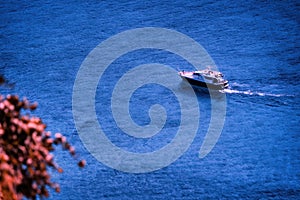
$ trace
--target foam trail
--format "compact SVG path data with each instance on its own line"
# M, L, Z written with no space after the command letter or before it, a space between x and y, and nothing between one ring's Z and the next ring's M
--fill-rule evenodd
M243 91L231 89L224 89L222 92L230 94L239 94L258 96L265 96L280 97L287 96L292 97L295 95L279 94L265 93L261 92L246 90L248 91Z

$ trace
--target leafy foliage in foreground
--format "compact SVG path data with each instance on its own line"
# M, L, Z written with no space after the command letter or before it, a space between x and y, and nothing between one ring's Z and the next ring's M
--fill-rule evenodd
M36 199L37 196L44 197L49 197L49 192L47 188L52 188L58 193L60 190L59 184L51 182L49 174L47 170L51 167L61 173L63 170L54 162L52 153L55 145L61 145L63 149L68 150L73 157L76 158L75 149L69 144L64 136L57 132L53 138L51 133L45 130L46 126L40 118L21 114L26 110L33 110L37 108L37 103L31 104L25 99L21 100L16 96L9 95L5 98L0 95L0 199L9 199L18 200L23 198L24 196L30 199ZM78 164L81 168L85 165L85 161L81 160Z

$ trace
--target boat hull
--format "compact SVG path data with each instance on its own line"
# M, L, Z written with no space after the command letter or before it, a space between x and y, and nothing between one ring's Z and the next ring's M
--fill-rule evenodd
M213 84L198 80L195 80L195 79L183 76L180 77L185 80L193 86L202 87L202 88L206 88L214 90L222 90L228 87L228 84L226 83L221 83Z

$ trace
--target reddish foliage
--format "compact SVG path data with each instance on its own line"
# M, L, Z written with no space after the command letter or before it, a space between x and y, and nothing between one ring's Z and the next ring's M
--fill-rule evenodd
M51 152L54 151L54 145L61 145L64 149L69 151L72 156L75 156L75 150L60 133L56 133L54 138L52 137L50 132L45 131L46 126L39 118L21 114L21 110L36 110L37 104L31 104L25 99L21 100L16 96L7 95L6 99L0 96L0 200L2 195L6 198L18 200L25 196L26 197L32 199L36 199L37 196L44 197L49 197L48 187L53 188L56 192L60 191L59 185L55 183L51 182L49 173L46 171L50 167L56 169L60 174L63 170L54 163ZM77 164L81 167L85 166L85 161L81 161Z

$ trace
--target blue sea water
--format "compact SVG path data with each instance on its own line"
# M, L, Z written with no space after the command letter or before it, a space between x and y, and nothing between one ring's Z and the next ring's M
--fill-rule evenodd
M52 179L61 184L61 193L51 192L50 199L229 199L300 199L300 96L299 92L300 80L300 31L299 22L300 4L296 1L249 1L245 2L233 1L132 1L48 1L2 1L0 5L0 73L5 75L8 80L17 83L13 89L1 88L1 94L13 93L39 103L39 107L33 114L41 117L51 131L64 133L77 150L78 154L87 161L87 165L83 170L78 168L75 161L65 152L58 150L55 154L57 162L64 170L63 174L52 173ZM194 39L206 49L230 83L230 88L226 92L227 109L224 128L216 146L205 158L199 159L198 154L210 120L210 95L201 91L197 91L197 97L200 107L200 127L194 140L189 148L177 161L166 167L153 172L139 174L125 173L108 167L95 159L84 146L76 130L72 113L72 92L77 73L83 61L92 49L108 38L123 31L145 27L160 27L178 31ZM126 136L116 127L110 109L110 100L111 90L122 75L135 66L147 63L164 63L176 69L185 66L190 70L191 65L177 55L159 50L144 49L123 55L110 66L98 86L96 96L96 111L99 121L106 130L109 138L117 145L129 151L148 152L162 147L172 140L180 123L179 105L171 91L158 85L152 84L141 87L132 96L130 108L133 120L142 125L149 123L148 109L152 104L158 103L165 107L168 116L165 128L154 141L145 141Z

